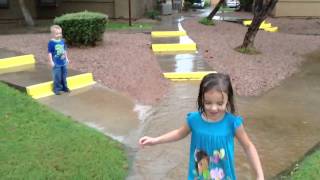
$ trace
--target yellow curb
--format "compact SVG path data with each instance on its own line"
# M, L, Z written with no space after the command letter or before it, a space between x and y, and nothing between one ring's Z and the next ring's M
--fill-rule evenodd
M259 28L259 29L263 29L272 27L271 24L272 23L264 23L266 24L261 24Z
M169 37L174 37L185 36L187 35L185 31L155 31L151 32L152 39L153 38Z
M52 90L53 90L53 82L51 81L42 83L34 85L33 85L26 87L27 94L31 96L35 99L38 99L44 97L50 96L54 94ZM70 90L73 90L88 86L95 84L96 82L94 81L92 73L84 73L86 74L82 74L69 77L67 79L68 86Z
M30 54L28 55L27 55L12 57L8 58L0 59L0 69L3 69L15 67L25 65L31 64L35 64L35 60L34 55Z
M260 25L259 29L263 29L263 30L267 28L272 28L272 27L271 23L267 23L266 21L263 21ZM243 20L243 25L247 26L251 25L252 21L253 20L245 20L244 22Z
M175 44L152 44L152 48L153 52L170 52L187 51L196 51L196 45L195 43L191 43L185 44L173 43Z
M277 32L278 31L278 27L271 27L263 29L268 32Z
M206 75L210 73L216 73L216 71L201 71L197 72L173 72L163 73L164 77L171 80L175 81L188 80L200 80Z

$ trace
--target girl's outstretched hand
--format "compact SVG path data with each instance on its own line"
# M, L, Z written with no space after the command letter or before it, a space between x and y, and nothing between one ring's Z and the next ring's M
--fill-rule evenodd
M139 139L139 145L143 147L145 146L149 146L147 145L151 146L156 144L157 142L156 138L145 136Z

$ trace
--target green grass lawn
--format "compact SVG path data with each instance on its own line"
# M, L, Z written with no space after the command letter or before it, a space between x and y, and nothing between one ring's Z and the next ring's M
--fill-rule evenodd
M1 179L100 179L113 179L118 180L125 179L128 170L127 157L122 145L108 138L103 134L82 124L76 122L69 118L38 103L28 96L1 83L0 84L0 175Z
M107 25L106 24L106 29L115 30L140 30L138 29L145 30L151 30L152 28L152 24L144 23L132 23L132 26L129 26L129 22L117 22L109 21Z
M318 150L311 154L311 155L306 157L302 162L298 164L290 174L290 175L282 179L299 180L315 180L320 178L320 150Z
M222 11L225 12L233 12L236 10L233 8L231 8L223 6L221 7L220 7L219 11L222 12Z

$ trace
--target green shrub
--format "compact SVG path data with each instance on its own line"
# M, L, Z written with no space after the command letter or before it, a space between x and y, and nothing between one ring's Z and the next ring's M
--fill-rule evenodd
M212 26L215 25L214 21L212 20L210 20L205 17L201 19L200 18L199 23L200 23L204 25Z
M211 6L211 1L209 0L205 0L205 4L204 7L206 8Z
M188 1L184 1L183 10L186 11L187 11L191 8L193 3Z
M146 12L145 16L151 19L159 19L160 13L159 11L153 10L155 11L150 11Z
M67 42L72 45L95 45L97 41L101 41L104 33L108 18L108 16L104 14L100 13L84 11L83 12L71 13L63 15L54 19L54 24L60 25L62 27L63 31L63 35Z
M241 8L242 9L246 11L251 11L252 9L253 0L240 0L240 4Z

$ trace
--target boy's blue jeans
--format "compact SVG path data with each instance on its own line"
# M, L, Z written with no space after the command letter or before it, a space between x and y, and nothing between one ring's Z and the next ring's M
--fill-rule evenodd
M52 68L53 84L53 89L54 93L58 93L60 91L64 91L68 90L67 82L66 78L67 78L68 71L67 69L67 65L61 66L56 66L56 65Z

